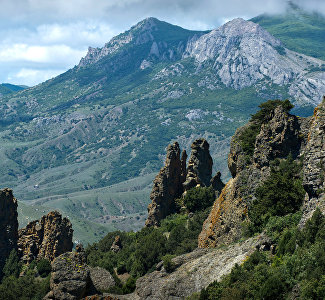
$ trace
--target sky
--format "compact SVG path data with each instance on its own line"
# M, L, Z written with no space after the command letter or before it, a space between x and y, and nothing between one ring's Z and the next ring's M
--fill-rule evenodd
M247 19L254 17L265 12L272 14L283 13L286 8L286 2L282 0L154 0L0 0L0 83L8 83L31 86L35 85L64 72L78 63L82 57L86 55L88 47L101 47L114 36L129 29L133 25L147 17L155 17L159 19L188 29L199 30L213 29L236 17ZM315 10L325 15L325 0L294 0L295 3L310 11Z

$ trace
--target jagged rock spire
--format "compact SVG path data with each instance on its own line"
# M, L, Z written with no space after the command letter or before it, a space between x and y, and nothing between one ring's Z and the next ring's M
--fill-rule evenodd
M184 190L188 190L198 185L205 186L209 186L211 181L212 173L212 168L213 162L209 150L209 143L203 138L195 140L191 146L192 150L187 169L186 181L183 184Z
M180 158L180 149L179 144L176 142L168 146L166 159L164 167L160 170L159 174L155 178L152 191L150 195L151 202L148 207L148 217L145 224L147 226L157 226L160 224L160 220L164 218L168 215L176 211L175 199L181 196L183 191L181 179L182 170L182 166Z

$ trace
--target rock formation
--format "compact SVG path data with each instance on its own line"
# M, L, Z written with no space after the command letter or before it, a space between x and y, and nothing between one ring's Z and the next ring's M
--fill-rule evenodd
M303 216L301 222L302 226L308 218L311 217L316 208L319 207L324 214L325 212L325 180L324 182L325 174L325 95L323 101L315 110L311 122L310 131L309 129L306 148L304 152L303 169L303 183L304 187L307 192L303 209Z
M18 252L24 262L28 263L35 259L45 258L52 261L60 255L66 252L71 251L73 246L72 239L73 232L71 222L66 218L62 218L62 215L58 211L53 211L39 219L30 223L24 228L19 230L18 248Z
M51 291L43 298L47 300L51 299L56 300L75 300L83 298L90 295L95 295L115 285L114 279L108 271L102 268L98 267L93 268L88 266L86 263L86 258L85 254L82 250L81 252L66 252L55 259L52 264L52 269L50 285Z
M148 217L145 224L147 226L155 226L159 225L160 221L168 215L174 212L176 212L175 199L180 197L183 191L181 179L182 169L180 158L180 150L179 145L176 141L175 143L168 146L166 159L164 167L160 170L159 174L155 178L152 191L149 198L153 201L148 205Z
M119 234L118 236L116 236L110 249L112 251L115 253L119 252L122 248L122 245L121 240Z
M223 186L220 171L212 180L211 178L213 162L209 152L209 144L205 139L201 138L196 140L195 140L191 146L192 150L187 169L186 166L187 154L185 150L183 150L180 159L180 151L179 144L176 142L168 146L167 151L167 155L164 167L160 170L159 174L155 177L153 188L150 197L152 201L148 207L148 217L145 224L147 226L158 226L161 220L172 213L176 212L176 206L175 199L176 199L182 196L183 192L197 186L209 186L212 184L216 191L220 192Z
M176 269L173 273L168 273L162 268L146 275L137 280L135 293L119 297L119 299L131 299L135 300L154 299L160 300L169 299L184 299L194 293L200 291L216 280L220 280L222 276L229 273L235 264L240 264L258 248L265 244L265 236L260 236L248 239L244 242L232 245L224 249L219 249L214 251L209 249L197 249L190 253L175 257L172 261Z
M17 201L13 195L12 190L8 189L0 190L0 273L1 273L6 260L13 249L17 249L18 231L18 225L17 216L18 218L17 209Z
M242 223L247 217L247 210L254 197L256 188L270 175L270 162L277 158L286 158L290 152L295 158L304 153L305 146L308 138L308 130L310 119L303 119L286 113L282 106L277 106L271 114L266 122L262 124L260 131L256 138L253 157L249 159L242 149L240 138L241 134L251 125L249 124L237 130L231 141L230 152L228 158L228 164L232 177L223 189L220 195L213 205L212 211L203 225L202 231L199 237L199 247L215 247L219 244L228 244L241 237L242 227Z
M191 147L192 150L187 169L186 179L183 185L185 191L190 189L198 185L203 186L209 186L210 184L212 173L212 168L213 162L209 152L209 144L205 139L201 138L194 141Z

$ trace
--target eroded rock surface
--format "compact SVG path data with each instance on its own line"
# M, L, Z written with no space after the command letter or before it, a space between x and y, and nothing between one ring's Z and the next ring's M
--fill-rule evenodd
M203 186L209 186L211 181L212 173L212 167L213 163L212 158L209 151L209 144L205 139L201 138L194 141L191 147L191 155L188 164L186 178L185 182L183 184L185 191L190 189L198 185Z
M18 248L18 252L23 261L27 263L35 259L39 259L44 258L53 261L55 258L64 253L72 250L73 245L72 241L73 231L71 222L66 218L62 218L62 215L58 211L53 211L38 220L31 222L24 228L19 230Z
M171 273L167 273L164 269L150 273L142 277L137 280L135 293L123 296L120 299L170 299L183 299L188 296L205 288L211 283L220 279L223 275L228 274L235 264L240 264L250 255L255 251L258 246L264 243L264 237L259 236L248 240L240 244L234 244L225 249L197 249L190 253L182 255L173 259L173 262L177 269Z
M237 130L231 141L230 152L228 158L228 166L233 178L227 184L214 204L210 214L204 223L201 234L199 236L199 247L215 247L221 244L228 244L236 240L241 236L242 230L242 223L247 217L247 210L254 197L256 189L261 183L267 179L270 173L270 162L277 158L285 158L291 153L295 159L302 153L305 147L307 138L307 128L309 123L309 119L301 119L285 112L282 106L277 106L270 114L267 120L262 125L260 131L256 137L254 153L251 158L244 152L241 145L240 136L250 125L250 123Z
M159 174L155 178L152 191L150 195L151 202L148 207L148 217L145 224L147 226L157 226L161 223L159 222L168 215L176 211L175 199L181 196L183 191L181 179L182 170L180 156L180 151L179 144L176 142L168 146L166 159L164 167L160 170Z
M73 300L80 299L87 295L87 284L89 287L90 279L90 272L89 268L86 264L86 260L85 256L83 252L68 252L63 254L56 258L52 264L52 269L50 285L51 291L46 295L44 299L67 300Z
M325 212L325 183L324 179L325 171L325 97L323 97L323 101L315 110L311 121L311 125L308 134L308 138L306 148L304 152L303 169L303 183L304 187L307 192L303 209L303 216L301 222L301 226L305 223L307 219L311 217L316 208L319 207L324 214Z
M18 225L17 216L18 218L17 209L17 201L14 197L11 189L4 189L0 191L0 269L1 271L12 249L17 249L18 231Z

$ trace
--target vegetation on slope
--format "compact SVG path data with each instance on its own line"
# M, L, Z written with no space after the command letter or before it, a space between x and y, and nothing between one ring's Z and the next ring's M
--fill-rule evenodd
M157 228L150 227L150 228L145 227L138 232L111 232L99 242L92 245L88 246L86 250L88 263L92 266L100 266L105 268L115 275L115 268L118 274L129 273L133 279L127 282L127 286L122 286L115 288L114 292L124 293L131 292L134 285L129 283L135 283L135 279L146 274L154 270L156 264L164 259L165 269L172 270L171 259L173 255L179 255L193 251L197 246L197 242L198 236L201 231L203 223L209 213L209 209L197 210L193 215L181 214L175 214L170 216L163 220L161 226ZM119 252L115 253L110 249L114 239L119 234L122 244L122 248ZM190 194L195 198L198 194L202 196L202 190ZM192 198L191 202L195 201Z
M0 286L0 298L4 300L20 299L21 300L40 300L50 291L50 279L51 265L49 261L44 259L37 262L33 261L29 266L24 265L20 262L16 251L12 250L3 269L3 276ZM21 272L23 272L24 276L20 276ZM37 279L38 274L42 277Z
M241 266L237 265L233 268L230 274L226 276L219 282L214 282L201 292L200 299L204 300L209 299L271 299L325 299L325 218L318 208L310 220L308 220L305 227L300 231L297 227L298 220L297 215L289 215L274 219L274 223L269 229L273 229L272 235L278 235L274 242L278 244L277 251L275 256L268 252L256 252ZM283 223L287 223L284 228Z
M267 30L273 35L282 41L285 47L291 50L321 59L325 61L325 18L321 15L317 13L308 13L295 5L291 4L287 13L280 15L271 15L263 14L250 20L259 24Z
M272 117L272 114L277 106L281 105L287 113L294 107L289 100L269 100L257 106L260 108L255 114L254 113L251 117L249 125L242 133L240 137L239 137L243 151L245 152L247 156L252 157L254 153L256 137L260 131L262 124L269 121Z

